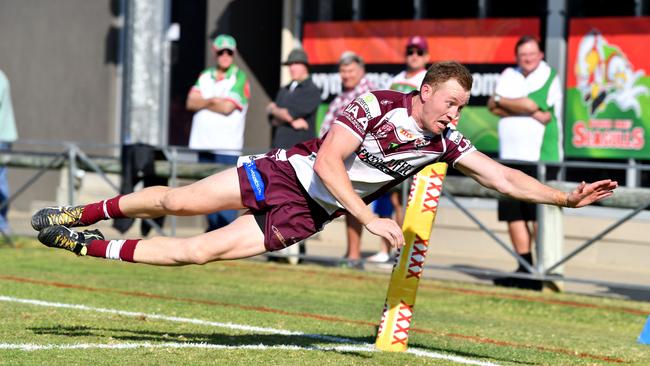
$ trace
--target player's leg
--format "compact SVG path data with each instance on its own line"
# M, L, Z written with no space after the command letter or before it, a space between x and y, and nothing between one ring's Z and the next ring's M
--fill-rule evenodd
M39 240L48 246L68 250L80 255L165 266L173 266L191 264L204 264L212 261L244 258L260 254L265 252L264 237L260 228L251 214L245 214L229 225L214 231L188 238L156 237L144 240L104 240L98 230L78 232L63 226L54 226L46 228L39 233Z
M61 225L70 227L91 225L101 220L126 217L137 218L153 218L171 214L181 216L205 214L225 209L243 209L236 168L230 168L183 187L173 188L162 186L148 187L139 191L86 205L74 207L49 207L39 210L32 218L32 226L39 231L48 226Z

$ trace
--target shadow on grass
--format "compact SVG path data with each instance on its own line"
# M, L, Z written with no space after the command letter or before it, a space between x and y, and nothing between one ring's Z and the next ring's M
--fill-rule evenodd
M216 332L201 333L173 332L165 332L149 330L107 327L73 326L58 325L51 327L36 327L26 328L37 335L50 335L72 337L87 337L108 338L112 341L162 343L174 342L183 343L203 343L211 345L234 346L259 345L270 346L291 346L306 347L346 345L355 344L374 344L375 337L353 337L338 335L316 335L312 337L305 335L249 334L243 334L235 335ZM410 342L409 347L432 352L436 352L452 356L487 359L494 361L504 361L519 364L532 364L528 362L522 362L508 358L495 357L492 355L453 350ZM322 350L326 352L332 352L366 359L373 358L370 353L340 350ZM338 342L325 339L319 339L318 337L340 338L349 342Z

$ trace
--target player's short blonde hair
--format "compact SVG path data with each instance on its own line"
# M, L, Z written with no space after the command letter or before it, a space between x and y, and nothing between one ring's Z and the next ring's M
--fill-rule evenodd
M429 84L435 89L441 84L451 79L457 80L463 89L470 92L473 81L473 77L467 68L463 65L455 61L445 61L443 62L438 62L431 65L427 71L422 84Z

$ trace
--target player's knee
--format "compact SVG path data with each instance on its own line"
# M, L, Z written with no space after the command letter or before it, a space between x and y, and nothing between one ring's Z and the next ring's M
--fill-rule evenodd
M188 257L193 264L201 265L206 264L219 259L217 255L211 250L206 246L196 242L190 242L187 247L188 253Z
M170 189L165 192L161 201L161 205L166 212L170 214L178 214L183 213L186 209L185 205L187 201L183 199L176 189Z

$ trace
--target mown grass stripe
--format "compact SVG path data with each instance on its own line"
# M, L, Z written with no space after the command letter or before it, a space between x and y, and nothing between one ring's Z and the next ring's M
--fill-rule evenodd
M306 350L352 352L356 351L367 352L376 352L374 345L361 343L347 338L305 333L272 328L252 326L232 323L224 323L197 319L127 311L115 309L90 307L85 305L60 303L31 299L24 299L6 296L0 296L0 301L21 303L39 306L98 312L132 317L189 323L244 331L296 336L338 343L352 343L356 345L302 347L293 345L276 345L272 346L258 345L248 345L236 346L218 345L203 343L163 343L159 344L151 343L99 344L46 345L24 344L12 344L4 343L0 344L0 349L10 349L30 351L54 349L125 348L168 348L172 347L181 348L245 349L271 349ZM492 366L496 364L428 351L411 348L406 352L416 356L447 360L463 364L487 366Z
M238 308L244 310L271 313L295 317L310 318L323 321L339 323L355 324L366 326L374 327L378 324L372 322L360 320L349 319L332 316L327 316L302 312L291 312L284 310L265 307L227 303L211 300L185 298L181 298L170 296L120 290L96 288L71 284L39 280L28 279L10 276L0 276L0 279L10 279L21 282L65 288L70 288L96 292L117 293L122 295L202 304ZM446 333L422 328L412 327L409 331L415 333L430 334L436 336L462 340L480 344L490 344L503 347L508 347L541 351L567 355L579 358L587 359L592 359L616 363L625 363L625 360L618 358L587 353L561 348L518 343L509 341L505 341L483 337L452 333Z

